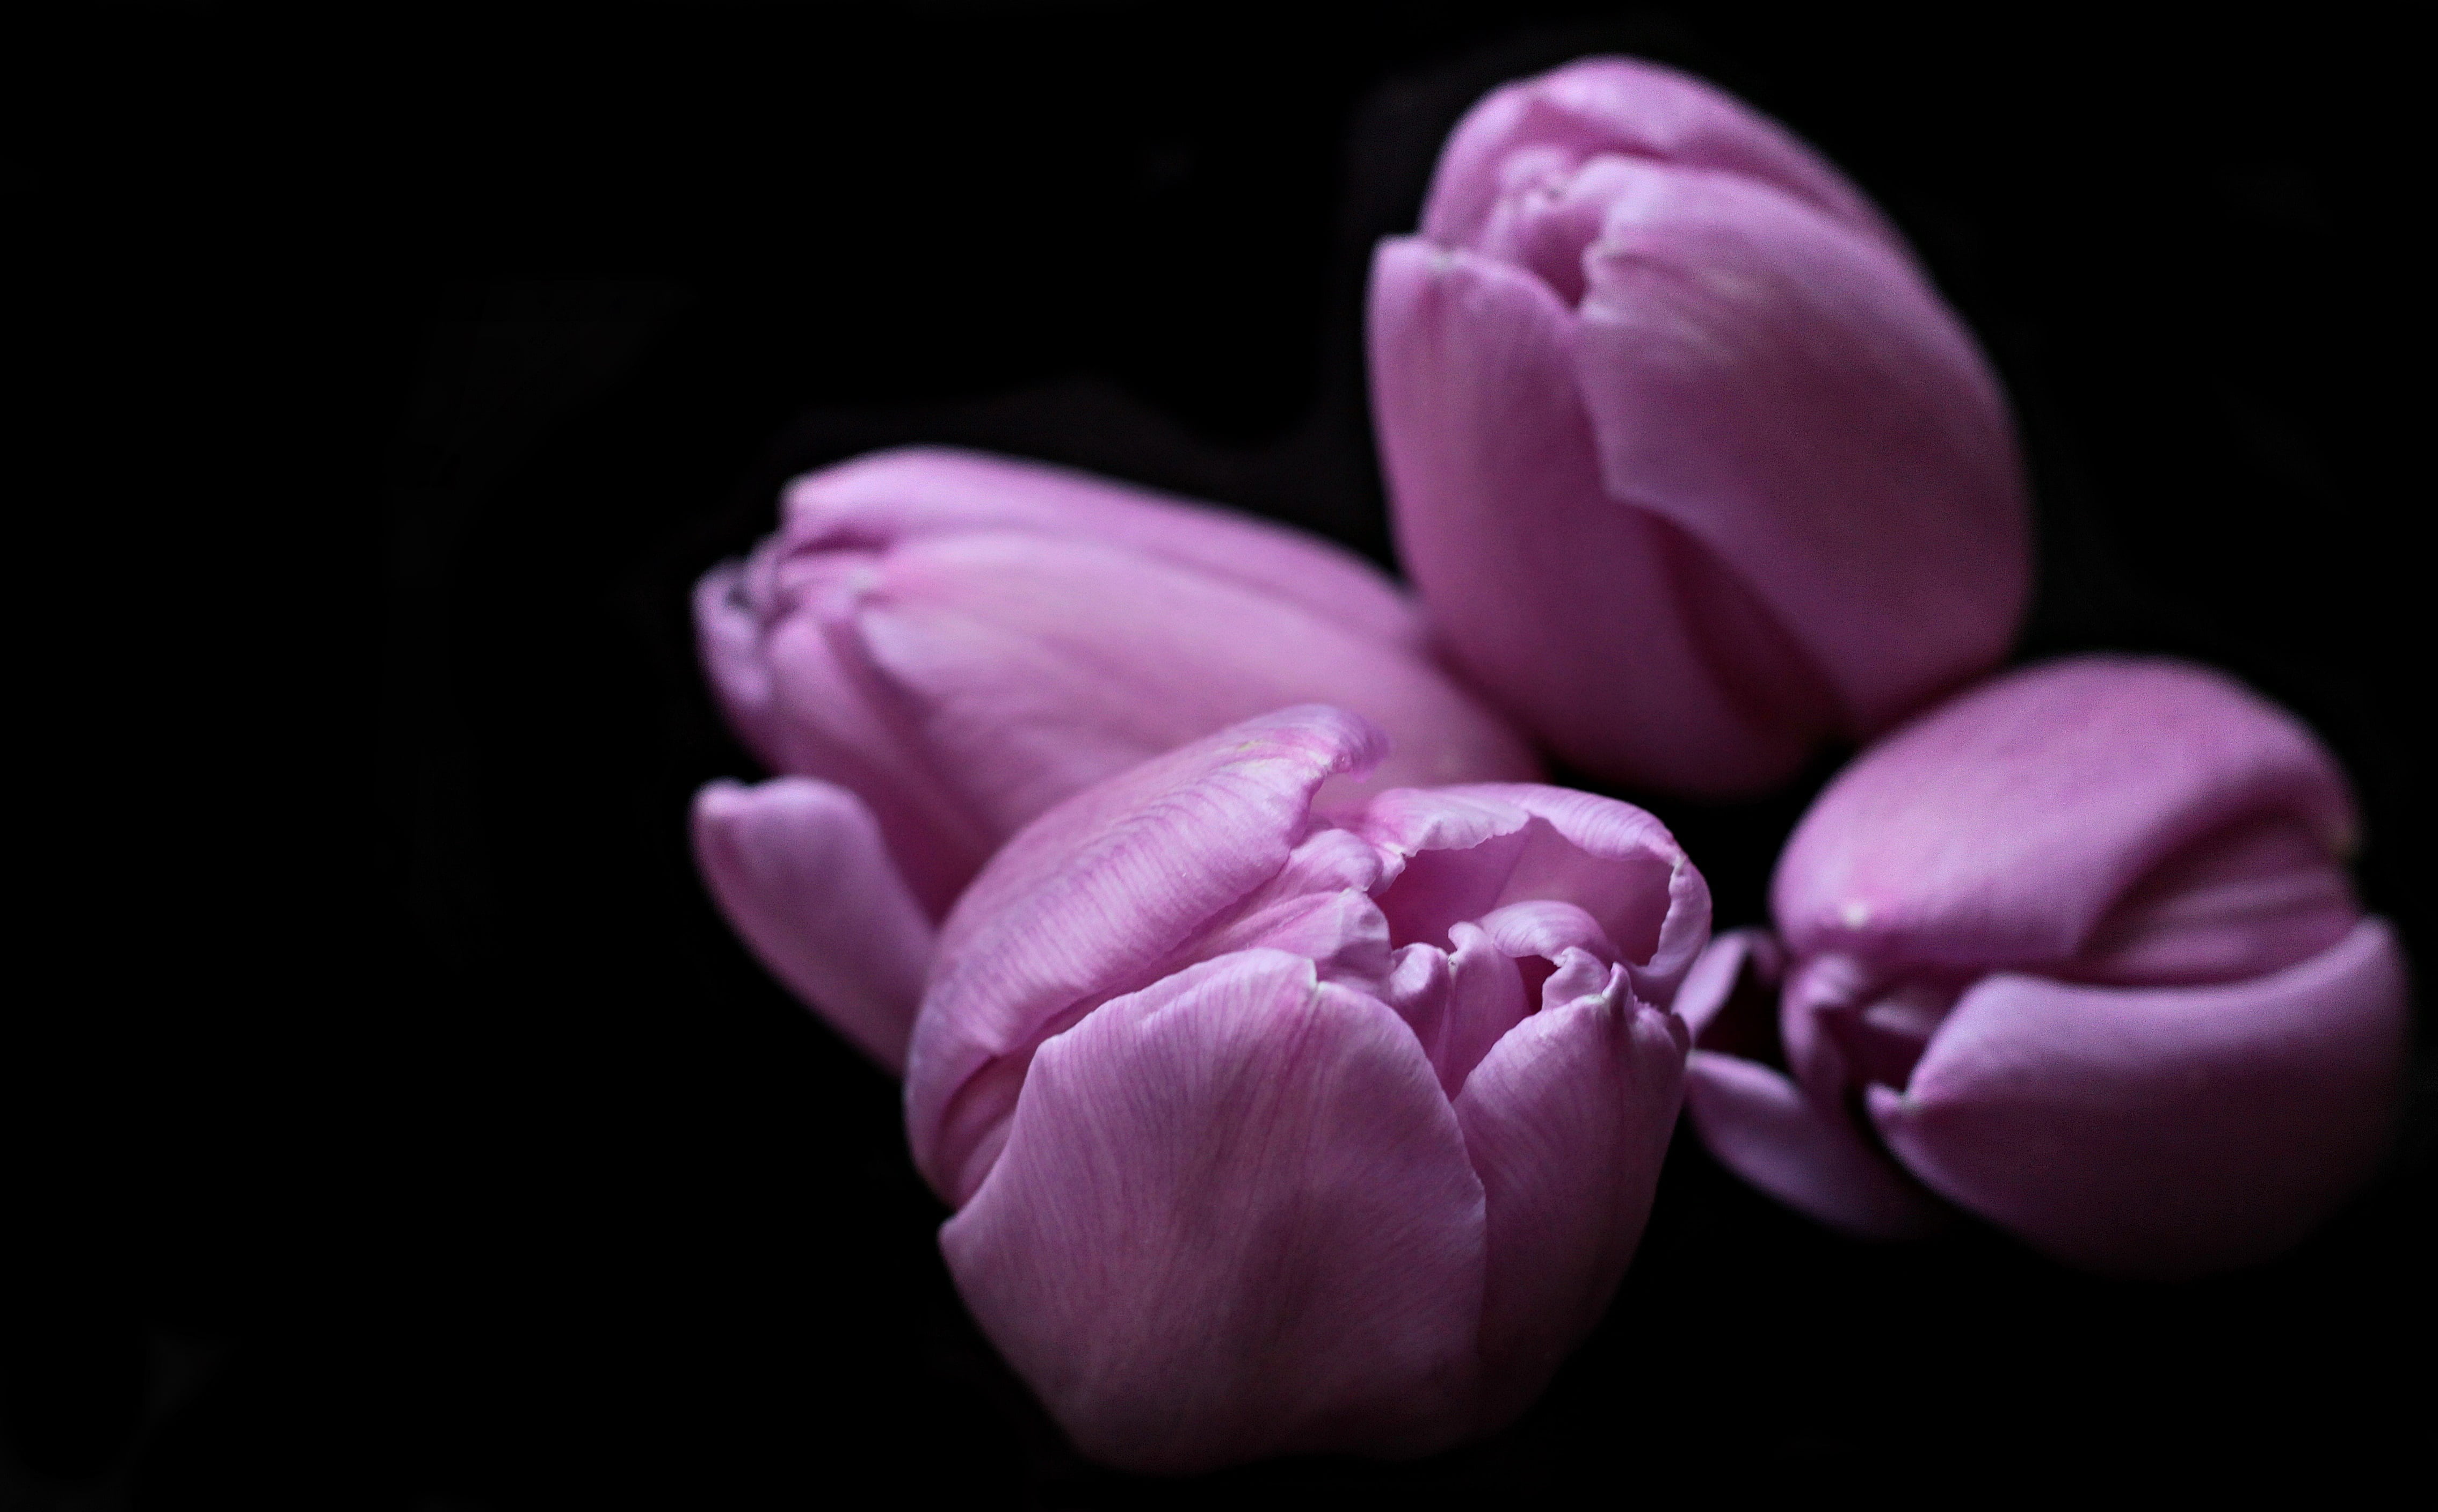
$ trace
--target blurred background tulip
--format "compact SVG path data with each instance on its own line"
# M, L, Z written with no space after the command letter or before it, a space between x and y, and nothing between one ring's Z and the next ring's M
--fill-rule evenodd
M786 492L783 528L751 555L708 573L695 595L701 653L722 709L746 744L782 779L755 787L714 782L695 805L697 854L724 912L767 965L885 1065L900 1064L935 921L1002 839L1065 798L1145 758L1258 712L1314 698L1358 710L1391 732L1395 752L1349 789L1534 777L1539 770L1521 738L1431 663L1416 609L1383 573L1339 547L1284 527L1053 467L944 448L905 448L861 458L799 480Z
M2022 467L1997 378L1898 236L1854 186L1776 124L1690 77L1628 59L1589 59L1493 92L1463 117L1441 155L1417 235L1380 244L1369 296L1372 405L1400 551L1452 656L1567 763L1616 782L1705 796L1753 794L1787 778L1824 737L1866 738L2004 658L2027 602L2031 562Z
M917 1165L958 1211L941 1233L949 1266L977 1320L1086 1453L1123 1468L1184 1471L1293 1451L1423 1452L1503 1424L1525 1407L1603 1310L1640 1236L1680 1099L1687 1033L1669 1006L1709 934L1707 885L1657 820L1617 800L1530 783L1400 789L1316 809L1330 782L1376 771L1387 748L1378 729L1339 710L1307 706L1247 721L1086 790L1024 829L987 867L949 917L911 1047L906 1108Z
M1710 947L1683 1000L1697 1035L1687 1105L1714 1154L1779 1199L1847 1230L1893 1239L1935 1225L1950 1201L2069 1262L2103 1271L2170 1275L2255 1261L2292 1245L2367 1178L2390 1140L2405 1071L2408 979L2394 934L2358 907L2345 871L2357 827L2345 779L2307 730L2221 675L2173 661L2091 657L2023 670L1969 694L1869 749L1829 785L1797 828L1776 870L1772 901L1780 938L1740 930Z

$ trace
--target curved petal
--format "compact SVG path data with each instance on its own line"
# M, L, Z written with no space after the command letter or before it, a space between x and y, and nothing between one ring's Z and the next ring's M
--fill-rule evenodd
M1384 737L1369 723L1334 708L1304 707L1253 719L1149 761L1069 799L1017 833L980 873L950 913L910 1052L907 1121L916 1162L939 1191L959 1203L979 1185L1005 1133L1033 1047L1109 996L1141 988L1160 975L1197 934L1281 871L1309 829L1312 795L1331 775L1363 772L1379 760Z
M950 1268L976 1319L1086 1455L1127 1468L1180 1472L1293 1451L1423 1452L1450 1442L1469 1426L1483 1273L1483 1198L1455 1118L1406 1026L1375 999L1316 981L1308 960L1260 949L1210 960L1103 1008L1034 1055L1001 1160L940 1237Z
M1488 1203L1488 1273L1480 1336L1485 1380L1482 1428L1495 1427L1522 1411L1602 1314L1639 1239L1679 1107L1688 1036L1680 1019L1634 1002L1624 972L1612 968L1602 990L1563 1005L1545 1007L1506 1034L1467 1078L1454 1106Z
M1299 703L1325 702L1360 712L1387 730L1390 753L1356 792L1395 784L1535 776L1538 765L1516 733L1422 657L1232 581L1099 543L1003 531L947 536L902 544L882 560L854 610L854 634L891 693L872 697L902 709L931 765L998 834L1008 835L1065 797L1142 760L1246 718Z
M1419 652L1423 641L1414 607L1383 572L1349 551L1311 535L1218 508L1051 465L944 447L910 447L872 453L797 479L786 490L785 533L790 550L879 547L920 538L980 532L1014 532L1089 542L1194 570L1292 606L1358 636Z
M1696 1129L1712 1156L1752 1186L1820 1222L1864 1238L1891 1240L1919 1237L1937 1228L1947 1217L1938 1201L1920 1188L1858 1133L1842 1110L1823 1109L1782 1073L1752 1061L1697 1048L1687 1065L1685 1102Z
M1708 1041L1715 1026L1722 1035L1767 1039L1776 1017L1776 988L1785 970L1784 953L1770 930L1747 926L1717 936L1709 941L1685 977L1673 1008L1686 1022L1696 1045L1715 1049L1721 1046ZM1736 1023L1739 992L1748 972L1755 979L1754 986L1768 993L1767 1026L1761 1025L1757 1011L1752 1027Z
M1673 571L1687 554L1670 525L1605 489L1577 374L1576 320L1537 277L1497 262L1411 238L1384 241L1376 253L1369 292L1369 334L1373 411L1402 558L1423 595L1437 635L1477 682L1570 762L1606 776L1719 794L1765 786L1793 769L1820 728L1787 728L1774 710L1757 709L1726 685L1687 626L1685 593Z
M1896 247L1902 243L1856 186L1780 125L1699 79L1643 61L1611 57L1585 59L1493 92L1473 107L1452 133L1437 166L1422 217L1423 234L1447 246L1473 246L1501 195L1511 190L1517 159L1554 148L1567 163L1604 152L1735 173L1771 185Z
M770 971L850 1041L894 1074L901 1070L933 942L930 921L899 876L870 811L845 788L800 778L781 778L751 787L722 781L704 787L694 801L693 831L698 865L716 901L744 941Z
M779 769L783 764L782 747L776 728L775 693L762 649L763 624L744 595L745 565L732 560L718 565L699 579L691 596L698 653L717 706L739 739L767 768Z
M2163 659L2091 656L2019 670L1954 700L1869 749L1833 781L1796 827L1773 878L1773 910L1791 947L1807 956L1839 950L1876 963L2056 969L2082 955L2119 899L2153 870L2214 833L2262 816L2292 816L2333 853L2349 845L2355 821L2342 776L2301 725L2218 673Z
M1993 374L1955 317L1902 253L1772 187L1731 175L1633 164L1634 187L1613 199L1602 237L1584 255L1588 283L1574 356L1607 493L1667 517L1748 587L1769 612L1758 628L1790 633L1801 656L1761 639L1736 651L1752 677L1800 686L1806 661L1828 677L1850 732L1867 735L2004 657L2029 592L2030 548L2023 476L2005 403Z
M1990 977L1969 992L1934 1038L1903 1094L1874 1087L1870 1110L1891 1150L1932 1187L2068 1262L2108 1272L2173 1275L2252 1262L2288 1248L2330 1213L2369 1172L2389 1141L2400 1098L2408 1024L2406 970L2394 938L2383 922L2366 921L2336 946L2302 964L2254 981L2222 987L2129 990L2069 985L2017 975Z
M1472 783L1383 793L1349 822L1383 853L1387 884L1378 895L1396 941L1440 942L1455 921L1481 919L1509 905L1547 900L1571 904L1587 913L1632 973L1638 997L1665 1009L1708 939L1712 909L1706 882L1664 825L1645 811L1617 800L1538 783Z

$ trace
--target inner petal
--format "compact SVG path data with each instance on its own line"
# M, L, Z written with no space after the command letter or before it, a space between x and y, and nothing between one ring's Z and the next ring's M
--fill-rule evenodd
M1481 234L1477 251L1534 273L1568 308L1581 304L1587 281L1583 254L1600 237L1617 202L1631 200L1634 187L1650 172L1649 166L1616 154L1599 154L1576 166L1557 155L1527 165L1510 162L1502 194Z
M1456 948L1449 957L1451 985L1440 1052L1433 1057L1443 1088L1452 1099L1462 1088L1465 1079L1496 1042L1526 1016L1531 1003L1517 961L1498 949L1479 926L1459 922L1450 933Z

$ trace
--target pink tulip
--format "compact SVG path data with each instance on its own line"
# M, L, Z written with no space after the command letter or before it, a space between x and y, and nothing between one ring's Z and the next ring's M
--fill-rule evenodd
M1701 794L1752 793L1789 775L1822 737L1865 738L2004 658L2026 599L2029 566L2023 483L2005 401L1985 360L1891 229L1853 185L1778 126L1692 79L1638 62L1599 58L1494 91L1460 122L1440 158L1417 237L1384 241L1373 263L1369 330L1374 413L1402 554L1448 648L1477 682L1568 761L1608 779Z
M912 1042L907 1086L908 1128L919 1168L958 1211L941 1236L955 1280L981 1326L1086 1453L1124 1468L1181 1471L1294 1450L1421 1453L1497 1425L1520 1411L1600 1313L1640 1234L1679 1099L1687 1033L1668 1007L1708 934L1708 889L1667 832L1646 813L1613 800L1528 783L1391 790L1316 808L1324 786L1376 770L1386 748L1376 727L1334 709L1306 706L1246 721L1085 790L1023 829L986 867L949 915Z
M2358 1185L2385 1150L2401 1091L2407 1023L2406 966L2388 925L2363 917L2342 870L2356 823L2342 774L2304 728L2219 675L2174 662L2091 657L2033 668L1985 685L1870 748L1830 784L1799 825L1776 869L1772 905L1782 941L1754 930L1721 937L1696 968L1680 1003L1698 1038L1688 1072L1687 1107L1710 1150L1755 1185L1823 1221L1866 1236L1898 1238L1934 1226L1952 1202L2073 1264L2120 1274L2178 1275L2251 1262L2292 1245Z
M1415 607L1383 574L1347 552L1298 532L1053 467L945 449L912 448L873 454L798 480L787 490L783 527L747 560L707 574L695 598L702 651L719 704L748 745L782 778L754 787L715 782L698 798L694 823L699 865L733 924L772 971L876 1060L899 1068L939 916L1001 840L1066 798L1154 754L1270 708L1324 698L1375 717L1400 744L1368 786L1537 777L1538 767L1517 736L1431 664Z

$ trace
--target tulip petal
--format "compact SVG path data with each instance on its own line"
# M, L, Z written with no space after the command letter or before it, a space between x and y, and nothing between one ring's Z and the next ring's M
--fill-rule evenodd
M1849 732L1872 733L2005 652L2028 593L2028 519L2009 419L1993 374L1952 314L1901 251L1769 185L1725 174L1639 164L1637 189L1614 201L1604 236L1584 256L1589 282L1573 355L1608 494L1665 516L1750 589L1768 612L1730 650L1751 677L1799 689L1811 664L1828 679ZM1799 640L1799 658L1773 639L1781 624Z
M901 710L913 727L904 744L929 754L932 767L997 834L1010 834L1063 798L1142 760L1242 719L1304 702L1326 702L1360 712L1388 731L1390 752L1361 788L1535 774L1535 759L1508 727L1422 657L1237 583L1095 542L998 531L905 542L891 553L855 608L855 639L887 687L868 694L874 706Z
M1535 1006L1517 961L1471 923L1458 923L1451 929L1450 989L1437 1044L1428 1046L1445 1094L1454 1098L1478 1064Z
M2329 757L2297 722L2217 672L2165 660L2092 656L2025 669L1980 687L1890 737L1841 773L1804 817L1782 855L1773 884L1773 908L1789 945L1804 955L1842 950L1884 968L1920 965L2061 971L2096 941L2112 909L2153 871L2232 827L2265 818L2296 819L2332 854L2349 846L2355 821L2343 779Z
M1732 583L1675 581L1681 564L1700 555L1670 522L1606 490L1578 375L1576 319L1537 277L1490 259L1409 238L1383 241L1374 258L1369 323L1373 409L1402 558L1425 596L1438 635L1476 681L1570 761L1593 770L1699 791L1730 792L1767 784L1793 768L1813 735L1752 704L1688 630L1687 598L1734 593Z
M1259 949L1210 960L1104 1008L1039 1048L1027 1077L1002 1157L940 1241L975 1318L1086 1455L1126 1468L1177 1472L1298 1450L1419 1453L1446 1444L1469 1425L1483 1273L1483 1197L1453 1114L1406 1027L1377 1000L1315 980L1309 961Z
M1593 57L1498 89L1473 107L1451 135L1436 169L1422 218L1424 235L1447 246L1472 246L1489 221L1497 200L1511 189L1510 162L1536 149L1557 149L1568 163L1605 153L1734 173L1773 186L1897 247L1902 243L1856 187L1780 125L1697 79L1638 60Z
M1482 1428L1493 1427L1522 1411L1604 1311L1643 1230L1681 1099L1687 1038L1681 1020L1634 1001L1625 973L1612 969L1603 991L1532 1014L1509 1032L1471 1073L1454 1105L1486 1196L1489 1266L1480 1334L1485 1383Z
M932 950L931 923L898 875L870 810L844 788L802 778L781 778L751 787L724 782L706 785L694 801L693 831L699 868L723 913L766 967L851 1042L893 1073L900 1071Z
M1541 784L1475 783L1383 793L1347 822L1381 851L1388 882L1378 895L1396 942L1440 943L1458 921L1479 920L1509 905L1547 901L1571 905L1588 914L1615 958L1625 960L1642 1000L1665 1008L1708 939L1711 908L1707 884L1663 824L1644 811L1616 800Z
M1705 1147L1716 1159L1752 1186L1816 1221L1862 1238L1890 1240L1919 1237L1939 1227L1947 1216L1936 1200L1917 1187L1857 1131L1842 1108L1824 1108L1783 1074L1756 1062L1696 1048L1687 1062L1684 1102Z
M1309 535L1239 514L1049 465L942 447L910 447L873 453L798 479L786 489L785 532L790 550L828 549L841 545L885 546L924 537L1008 532L1088 542L1194 571L1291 606L1363 638L1419 653L1424 642L1415 608L1386 575L1354 554Z
M1870 1109L1890 1149L1932 1187L2060 1258L2094 1270L2169 1276L2255 1261L2289 1247L2353 1191L2386 1149L2400 1099L2408 1023L2406 968L2393 932L2374 919L2319 956L2269 977L2217 987L2129 989L2072 985L2021 976L1991 976L1968 993L1940 1029L1902 1095L1875 1087Z
M1016 835L977 876L943 925L940 960L916 1025L908 1068L908 1126L918 1168L954 1204L978 1187L1003 1136L1034 1046L1110 996L1141 988L1180 963L1173 958L1202 930L1276 875L1309 831L1312 795L1330 776L1365 771L1381 758L1383 738L1376 727L1339 710L1308 706L1249 720L1145 763L1070 798Z
M1686 1022L1696 1045L1715 1049L1722 1046L1710 1039L1714 1027L1737 1044L1775 1040L1776 988L1785 970L1784 953L1770 931L1749 926L1719 935L1709 941L1685 977L1673 1008ZM1739 988L1744 988L1747 972L1756 979L1750 985L1768 995L1767 1023L1757 1012L1751 1025L1737 1023Z
M715 698L732 729L766 768L778 769L783 764L771 679L762 648L763 624L744 594L745 564L732 561L716 566L698 582L692 597L698 649Z

